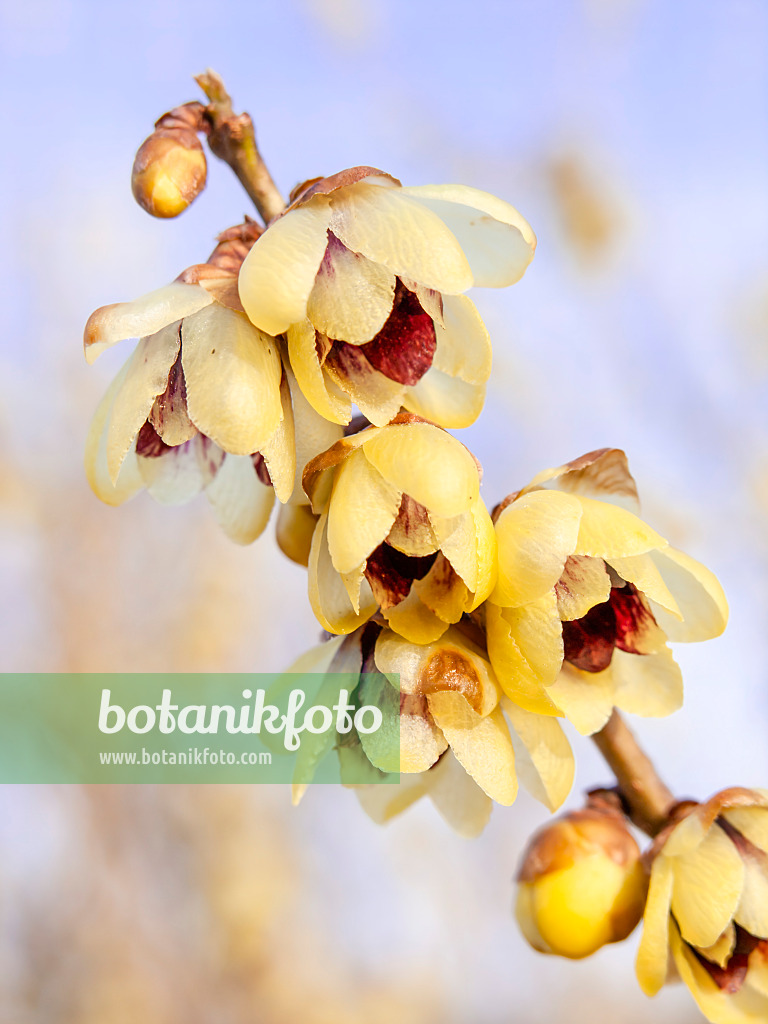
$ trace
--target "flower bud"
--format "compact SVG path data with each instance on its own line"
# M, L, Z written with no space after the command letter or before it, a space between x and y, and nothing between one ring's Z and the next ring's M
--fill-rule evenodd
M153 216L161 218L176 217L186 209L205 187L207 171L206 158L197 134L201 127L202 108L200 104L188 104L166 114L156 122L155 130L139 148L134 162L131 181L133 194L140 206Z
M646 877L637 843L629 832L623 818L617 811L589 807L566 815L535 833L527 848L518 877L519 885L516 906L516 917L526 940L538 951L578 959L591 955L605 944L624 940L640 920L645 903Z

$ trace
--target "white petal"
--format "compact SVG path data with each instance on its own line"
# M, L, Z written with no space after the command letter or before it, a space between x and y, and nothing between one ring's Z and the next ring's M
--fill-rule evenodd
M436 213L458 239L471 267L475 286L504 287L513 284L522 277L535 252L536 240L530 225L513 207L494 196L465 186L445 185L441 186L410 186L402 190Z
M248 455L260 450L274 434L283 415L280 393L282 368L276 341L254 328L242 314L217 305L186 319L182 326L182 363L186 381L188 414L197 427L226 451L238 455Z
M471 269L457 239L439 217L398 189L388 189L366 184L356 184L337 191L331 198L333 210L331 230L349 248L386 267L396 275L409 278L427 287L446 293L455 294L467 290L473 282Z
M242 304L252 323L270 335L282 334L289 326L306 318L307 301L327 245L327 234L331 213L328 198L317 196L304 205L291 211L271 224L250 250L243 263L239 278L239 291Z
M203 489L204 482L194 440L178 446L168 449L159 456L150 458L137 455L137 464L148 491L155 500L164 505L175 505L187 502Z
M194 285L175 282L133 301L115 304L98 309L91 316L86 324L84 341L86 358L89 363L93 363L100 353L117 342L129 338L140 338L154 334L170 324L194 313L213 302L213 296L199 285Z
M274 489L259 482L251 457L227 454L218 472L206 489L206 493L218 523L234 542L245 545L252 543L266 528L274 500Z

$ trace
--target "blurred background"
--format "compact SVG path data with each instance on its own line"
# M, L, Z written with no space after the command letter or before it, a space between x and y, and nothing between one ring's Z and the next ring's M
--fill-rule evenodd
M208 255L216 232L242 219L248 203L228 168L209 160L209 189L178 221L154 222L133 203L128 182L134 152L163 111L200 95L190 76L210 65L224 76L238 108L252 112L263 153L284 193L306 178L364 162L392 172L406 183L461 182L496 193L519 207L539 236L538 254L524 279L511 290L473 294L494 340L495 368L483 419L462 436L485 464L484 498L490 505L543 469L605 444L626 449L652 525L718 572L731 602L732 619L724 638L677 652L686 680L686 708L668 721L637 721L637 732L677 794L704 797L729 784L767 785L768 373L768 11L761 0L472 0L265 0L248 3L168 0L1 0L0 19L3 95L0 393L0 669L4 671L271 671L283 668L317 639L302 570L283 559L269 536L242 550L218 533L203 497L185 508L161 508L143 494L118 510L99 505L84 481L81 450L91 411L128 350L120 345L87 369L81 351L82 326L94 307L149 292ZM633 980L634 939L579 964L539 957L523 944L511 915L512 877L520 848L547 813L523 793L512 809L497 809L479 841L460 840L425 803L383 829L367 821L351 792L318 786L293 810L287 788L207 787L0 787L0 1020L5 1024L204 1024L389 1022L459 1024L699 1021L698 1012L680 987L647 1002ZM572 734L580 771L569 805L608 776L590 742Z

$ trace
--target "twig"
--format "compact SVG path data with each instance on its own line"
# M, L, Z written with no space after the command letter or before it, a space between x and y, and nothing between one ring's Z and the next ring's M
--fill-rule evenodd
M659 776L650 760L640 747L619 713L614 709L611 717L602 730L593 736L593 740L616 777L621 795L627 803L631 820L650 836L656 835L663 827L675 802L675 798Z
M285 203L266 166L258 149L252 119L248 113L235 114L230 97L220 76L209 69L194 78L210 101L205 113L209 146L212 152L231 167L255 205L265 224L280 214L285 208Z

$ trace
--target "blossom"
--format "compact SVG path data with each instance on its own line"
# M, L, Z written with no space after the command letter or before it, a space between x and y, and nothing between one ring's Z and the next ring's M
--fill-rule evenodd
M659 835L652 848L653 862L642 937L636 961L637 978L647 996L657 993L667 978L670 958L707 1019L715 1024L757 1024L768 1019L768 791L733 788L722 791L701 805L682 805L681 812L686 815Z
M606 944L622 941L631 933L641 918L645 904L647 881L638 845L628 829L623 815L615 808L591 801L586 808L567 814L536 832L525 849L518 877L516 916L526 940L538 951L577 960L590 955Z
M404 413L385 427L372 427L340 440L308 464L302 480L317 518L309 560L309 597L317 619L331 633L350 633L379 610L392 629L413 642L426 643L438 638L448 627L485 600L495 582L495 541L492 522L479 494L479 469L472 455L459 441L436 426Z
M345 683L339 672L354 672L360 676L354 696L359 705L374 705L382 711L383 725L377 732L342 736L337 744L343 781L353 786L364 809L378 824L389 820L427 794L440 813L456 831L469 837L479 834L487 822L494 802L507 806L517 798L518 778L550 811L559 807L571 788L574 772L573 754L559 723L552 717L533 714L514 705L503 695L483 649L481 635L471 636L470 624L449 628L438 640L427 644L411 643L387 628L369 622L349 636L335 638L303 656L292 671L336 673L336 687L326 694L330 707ZM384 782L390 773L401 773L399 784Z
M488 334L472 302L461 294L474 284L500 288L519 280L533 256L536 240L530 226L513 207L492 195L460 185L403 187L397 179L373 168L357 167L306 184L287 211L269 225L242 265L239 286L244 309L255 325L275 336L286 333L290 361L302 390L318 412L335 423L349 423L353 402L373 424L384 425L403 407L447 427L464 427L475 421L482 407L492 359Z
M537 476L526 488L502 502L495 523L499 560L498 582L485 607L490 659L506 692L523 707L546 714L565 714L582 733L589 734L603 727L614 706L645 716L664 716L682 704L682 677L666 641L697 641L720 635L727 621L727 605L719 582L707 568L676 549L637 516L637 491L623 452L605 448Z
M221 236L210 262L189 269L175 282L134 301L103 307L91 315L85 330L85 355L91 363L101 351L127 337L140 336L138 345L106 393L93 419L86 447L86 473L94 491L105 503L120 504L144 486L161 503L182 503L204 488L219 522L233 539L247 544L264 530L275 496L287 503L295 489L296 464L295 413L309 414L322 425L318 436L309 429L301 432L313 439L304 460L334 441L340 431L317 416L300 396L292 402L290 374L284 373L276 340L253 326L238 305L235 271L258 229L250 222Z

